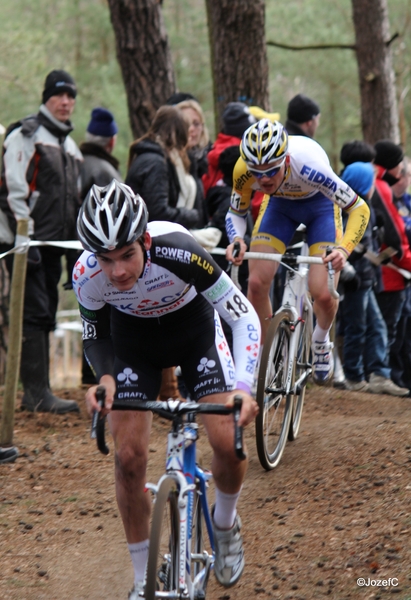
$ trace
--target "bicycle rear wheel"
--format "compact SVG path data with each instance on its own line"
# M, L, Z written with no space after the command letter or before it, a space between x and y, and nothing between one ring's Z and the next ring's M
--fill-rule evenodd
M289 431L288 438L291 442L297 438L301 422L305 395L306 385L312 370L310 361L311 345L312 329L310 320L311 316L306 308L303 313L303 320L300 322L299 327L296 359L294 365L293 386L297 384L297 391L293 398L293 412Z
M287 440L292 414L292 397L285 392L287 374L290 358L290 331L289 324L292 317L286 310L275 316L268 329L261 358L258 376L257 394L256 398L260 410L255 420L257 452L261 465L267 470L271 470L277 466L282 456Z
M146 579L145 600L155 600L157 591L162 592L173 592L178 598L179 568L179 527L178 492L176 481L171 477L166 477L162 482L157 493L153 511Z

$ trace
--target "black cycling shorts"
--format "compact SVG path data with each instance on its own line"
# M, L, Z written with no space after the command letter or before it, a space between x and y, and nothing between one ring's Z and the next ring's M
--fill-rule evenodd
M157 318L139 318L115 310L111 310L111 335L113 342L115 355L114 372L117 387L116 398L122 402L132 403L140 399L156 400L160 389L162 368L180 365L185 384L193 400L197 400L210 394L225 392L233 388L235 377L235 370L232 356L222 326L219 316L204 298L199 295L186 306L173 313Z

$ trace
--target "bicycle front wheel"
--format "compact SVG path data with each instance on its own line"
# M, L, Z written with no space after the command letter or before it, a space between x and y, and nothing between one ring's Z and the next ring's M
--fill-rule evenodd
M304 402L306 386L307 382L312 370L310 361L312 328L309 320L310 316L307 309L304 309L303 318L299 325L297 349L296 359L294 363L294 369L293 386L295 385L297 389L293 399L293 413L289 430L288 439L292 441L296 439L300 428Z
M261 465L267 470L271 470L277 466L282 456L287 440L292 414L292 396L286 394L286 381L290 358L290 325L291 316L286 310L275 316L268 329L261 358L258 376L257 395L256 399L259 407L259 413L256 418L255 424L256 430L256 440L258 455Z
M178 598L179 570L179 527L178 492L176 481L171 477L166 477L162 482L157 493L153 511L145 591L145 600L153 600L157 597L167 597L160 595L156 596L156 592L170 592L170 597Z

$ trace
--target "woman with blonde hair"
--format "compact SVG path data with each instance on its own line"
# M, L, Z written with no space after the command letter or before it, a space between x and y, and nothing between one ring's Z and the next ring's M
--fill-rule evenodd
M191 230L202 227L206 224L203 212L203 200L202 189L199 189L193 176L189 173L190 161L186 150L188 139L188 124L181 111L177 107L165 105L158 109L147 133L130 145L128 171L125 182L129 186L144 199L148 209L149 221L162 220L175 222ZM178 398L180 394L174 367L163 369L161 390L159 395L160 399Z
M202 186L201 179L203 175L207 172L208 166L208 161L207 156L211 148L211 144L209 134L205 120L204 113L199 103L194 99L188 99L174 105L181 110L189 125L189 135L187 149L191 164L190 173L196 178L198 185Z
M149 220L164 220L178 223L188 228L202 227L204 225L201 205L202 199L194 179L189 173L190 162L186 149L188 138L188 124L181 111L174 106L163 106L158 109L147 133L130 145L128 171L125 183L142 196L147 206L149 214Z

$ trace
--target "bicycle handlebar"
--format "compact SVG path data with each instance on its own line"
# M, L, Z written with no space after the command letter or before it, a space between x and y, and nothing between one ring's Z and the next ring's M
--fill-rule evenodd
M99 412L95 411L92 418L91 438L95 438L97 442L97 446L100 452L105 455L109 455L109 449L105 441L105 415L102 415L101 411ZM103 409L105 402L105 395L106 391L103 385L98 387L96 391L96 396L99 406Z
M285 264L290 267L300 264L324 264L322 257L297 255L290 253L278 254L258 252L245 252L243 259L267 260ZM328 274L328 288L331 296L336 299L339 299L339 294L335 288L334 284L335 272L331 264L332 263L326 263ZM238 267L233 265L231 271L231 277L236 286L240 288L238 281ZM327 250L327 254L331 252L331 250Z
M187 402L178 400L156 401L139 401L139 404L132 405L118 401L113 404L112 410L126 410L151 411L171 421L180 419L183 415L194 414L234 415L234 442L236 455L240 460L244 460L246 456L243 450L243 428L238 425L242 403L242 398L239 394L234 397L234 407L228 407L222 404ZM106 455L110 452L105 440L105 416L96 411L93 415L91 437L96 438L99 451ZM96 393L97 400L100 406L104 408L105 398L105 390L104 386L98 386Z

